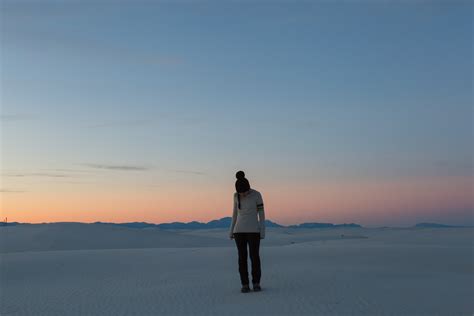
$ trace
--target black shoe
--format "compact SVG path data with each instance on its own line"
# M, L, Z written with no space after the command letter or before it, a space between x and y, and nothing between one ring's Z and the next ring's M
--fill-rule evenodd
M250 289L249 285L243 285L241 289L241 292L243 293L247 293L251 290Z
M261 288L259 284L257 283L255 284L253 284L253 291L261 291Z

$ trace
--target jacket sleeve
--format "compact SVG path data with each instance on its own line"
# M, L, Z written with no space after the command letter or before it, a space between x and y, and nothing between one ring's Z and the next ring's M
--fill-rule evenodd
M237 207L236 194L238 193L234 193L233 202L233 211L231 224L229 234L230 238L232 236L234 228L236 223L237 217Z
M261 194L259 193L258 197L257 198L257 211L259 219L260 235L262 239L265 238L265 216L263 199Z

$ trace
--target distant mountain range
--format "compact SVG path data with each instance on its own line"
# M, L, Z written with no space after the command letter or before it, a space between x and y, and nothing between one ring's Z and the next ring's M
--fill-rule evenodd
M472 226L468 226L452 225L448 225L436 223L418 223L413 227L424 228L451 228L470 227L474 227Z
M12 222L4 223L6 222L0 222L0 227L5 226L14 226L22 224L28 224L30 223L26 223Z
M196 221L186 222L176 222L156 224L144 222L113 223L105 222L95 222L91 224L109 225L120 226L124 227L141 229L146 228L173 229L202 229L225 228L230 228L232 217L225 217L220 219L210 221L206 223ZM284 226L269 220L265 220L266 227L297 228L295 229L314 228L361 228L361 225L353 223L348 223L338 224L328 223L308 222L295 225ZM412 227L421 228L449 228L474 227L472 226L462 226L448 225L436 223L418 223ZM7 224L4 222L0 222L0 226L33 225L29 223L10 222Z
M342 227L351 228L362 227L361 225L353 223L347 224L346 223L342 224L322 223L312 222L314 223L304 223L296 225L291 225L286 227L291 228L337 228Z
M96 222L92 224L108 225L112 225L139 229L148 228L173 229L202 229L225 228L229 228L231 224L232 218L230 217L225 217L220 219L210 221L206 223L196 221L186 222L176 222L156 224L144 222L113 223L105 222ZM303 228L325 228L348 227L361 227L360 225L354 224L342 224L320 223L304 223L296 225L286 226L273 222L269 220L265 220L265 224L268 228L272 227ZM28 224L29 223L25 223L12 222L7 225L12 226ZM0 226L6 226L3 221Z
M143 222L119 223L118 224L112 223L95 222L96 224L113 225L123 226L133 228L143 228L154 227L162 229L202 229L225 228L230 228L232 217L225 217L220 219L210 221L206 223L196 221L186 222L188 223L180 222L176 222L156 224L149 223ZM265 220L266 227L285 227L269 220Z

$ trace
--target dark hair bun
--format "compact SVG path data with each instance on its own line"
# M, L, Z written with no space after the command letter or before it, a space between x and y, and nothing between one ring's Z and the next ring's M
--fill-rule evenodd
M238 171L236 174L236 178L239 179L244 179L245 177L245 173L242 171Z

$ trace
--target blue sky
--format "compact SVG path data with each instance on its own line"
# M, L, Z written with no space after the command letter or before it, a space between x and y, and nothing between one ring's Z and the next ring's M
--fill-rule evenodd
M473 140L472 65L472 2L278 1L171 2L161 1L2 1L1 8L2 174L50 172L91 172L89 180L97 184L104 180L92 173L104 169L121 171L129 183L162 186L171 183L185 187L211 190L218 186L228 186L232 192L235 170L243 169L263 186L280 183L311 184L320 181L341 181L363 179L409 180L413 178L472 177ZM3 179L3 190L32 192L40 184L8 176ZM145 172L139 175L126 167L135 167Z

